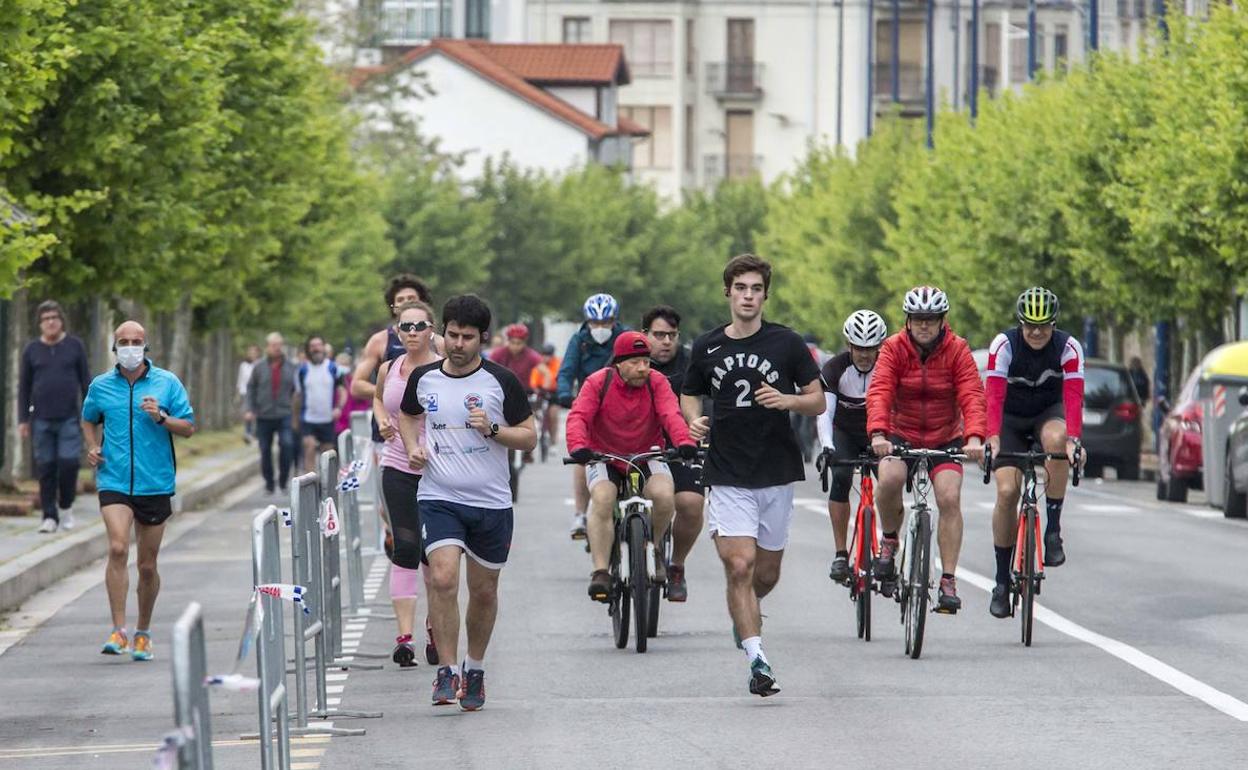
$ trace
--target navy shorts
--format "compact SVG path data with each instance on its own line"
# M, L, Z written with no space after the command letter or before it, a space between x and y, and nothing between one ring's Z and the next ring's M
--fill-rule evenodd
M426 556L444 546L458 546L481 565L491 569L501 569L507 561L513 532L513 508L495 509L482 508L441 500L420 500L419 509Z
M313 423L303 422L301 425L301 435L304 437L312 437L320 444L333 444L336 440L335 426L333 422L325 423Z

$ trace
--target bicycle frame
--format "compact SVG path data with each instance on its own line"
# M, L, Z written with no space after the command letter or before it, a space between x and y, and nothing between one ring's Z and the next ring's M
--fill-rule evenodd
M1034 465L1025 462L1023 473L1024 480L1017 524L1016 541L1014 551L1013 569L1016 576L1024 575L1025 541L1026 533L1029 526L1033 529L1035 548L1035 575L1042 580L1044 576L1043 540L1041 536L1039 515L1037 505L1037 476Z
M866 549L861 547L861 540L863 536L865 512L868 508L875 509L873 479L864 464L861 478L859 503L856 510L854 536L852 544L854 560L853 566L859 586L859 592L866 590L870 587L861 585L866 574L868 565L865 560L873 560L879 553L878 531L875 526L870 527L869 538Z

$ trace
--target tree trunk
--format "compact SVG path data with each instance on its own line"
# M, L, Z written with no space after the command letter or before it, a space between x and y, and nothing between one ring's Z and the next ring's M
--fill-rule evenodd
M25 289L18 289L8 304L8 331L5 348L7 375L4 382L3 395L7 415L4 421L5 441L4 457L0 463L0 489L15 490L17 482L23 478L26 467L27 446L18 433L19 416L18 393L21 355L28 338L29 315L28 297Z
M104 298L97 297L92 303L90 328L84 340L87 352L90 371L93 375L104 372L112 365L111 350L112 334L116 326L113 310Z
M180 379L185 383L190 383L190 361L189 352L192 342L192 326L193 314L190 293L184 293L177 309L173 314L173 327L169 347L165 352L167 367Z

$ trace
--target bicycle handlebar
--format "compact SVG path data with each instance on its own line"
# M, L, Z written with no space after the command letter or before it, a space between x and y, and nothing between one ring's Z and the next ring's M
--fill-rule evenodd
M592 458L585 463L578 462L575 458L569 457L562 458L562 464L567 465L586 464L592 462L618 461L634 467L641 463L653 460L660 460L667 463L677 463L682 464L695 461L703 458L704 452L701 448L693 460L686 460L680 456L677 448L669 448L662 450L653 450L646 452L629 455L624 455L605 452L593 452Z
M1050 460L1065 461L1069 462L1070 458L1065 453L1055 452L1038 452L1030 450L1025 452L999 452L994 455L990 446L986 446L984 464L984 483L989 484L994 467L994 461L1002 459L1011 459L1026 462L1033 466L1045 463ZM1079 445L1075 451L1075 462L1071 463L1072 471L1072 486L1078 487L1081 477L1083 448Z

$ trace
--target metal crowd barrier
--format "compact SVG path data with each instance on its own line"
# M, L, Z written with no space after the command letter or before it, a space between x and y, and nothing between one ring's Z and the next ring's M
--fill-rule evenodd
M286 685L284 607L281 598L261 593L257 598L263 617L258 633L256 654L259 681L259 734L262 770L291 770L290 748L289 699ZM253 519L252 532L253 579L256 585L281 583L281 558L280 535L282 525L280 513L275 506L270 506ZM302 612L295 604L296 615Z
M338 531L332 536L323 532L322 543L322 568L321 577L323 590L321 618L325 626L329 661L342 657L342 590L340 542L342 521L340 515L337 523ZM323 517L325 505L332 503L335 510L341 513L338 507L339 498L338 481L339 462L337 453L331 450L319 453L317 465L319 476L318 511Z
M362 551L362 541L359 510L359 489L340 493L340 511L343 521L343 535L346 548L347 576L347 594L349 611L352 616L357 615L364 604L363 590L364 574ZM342 467L351 468L356 458L354 432L347 429L338 436L338 453Z
M365 551L365 555L375 555L384 553L385 530L381 523L384 508L380 469L373 452L372 434L373 416L370 410L351 414L351 430L356 440L357 456L365 457L364 452L368 453L367 459L373 461L373 468L368 482L360 487L358 499L362 509L370 510L374 528L373 547Z
M182 738L177 753L179 769L212 770L213 766L209 695L206 683L206 653L201 605L192 601L175 625L173 631L172 657L175 711L175 722Z

